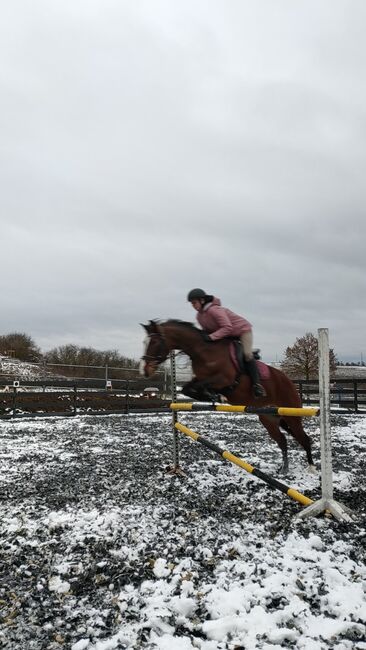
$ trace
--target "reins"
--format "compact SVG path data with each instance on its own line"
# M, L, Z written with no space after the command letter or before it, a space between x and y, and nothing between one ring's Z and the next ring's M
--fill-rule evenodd
M165 341L164 337L161 333L157 332L155 333L149 334L149 339L152 339L154 337L158 337L159 342L159 346L157 352L153 355L148 355L146 354L141 358L146 361L154 361L158 363L158 364L163 363L166 359L169 353L169 351Z

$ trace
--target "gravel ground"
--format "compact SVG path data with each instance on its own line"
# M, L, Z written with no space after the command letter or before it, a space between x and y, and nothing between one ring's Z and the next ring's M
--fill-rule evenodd
M1 512L1 621L0 646L10 650L108 650L116 648L230 649L275 648L365 650L364 602L366 501L364 483L366 416L332 416L334 497L356 511L355 523L343 524L323 516L299 521L295 514L303 507L190 440L181 440L181 463L186 477L171 476L165 471L172 459L171 415L84 416L0 422ZM280 452L254 416L196 413L180 415L180 421L273 476L280 464ZM281 480L316 500L320 495L320 476L307 473L304 453L290 439L290 475ZM313 440L314 455L319 467L319 421L309 419L305 425Z

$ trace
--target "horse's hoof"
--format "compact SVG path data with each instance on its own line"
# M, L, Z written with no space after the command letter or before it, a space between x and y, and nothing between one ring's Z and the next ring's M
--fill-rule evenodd
M317 474L317 470L315 466L316 465L311 464L309 465L308 466L308 472L312 474Z
M287 475L289 471L289 467L287 463L283 464L282 464L279 469L279 473L280 475L285 476Z

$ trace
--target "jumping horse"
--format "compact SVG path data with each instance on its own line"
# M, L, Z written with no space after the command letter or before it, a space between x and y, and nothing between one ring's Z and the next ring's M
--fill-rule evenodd
M254 398L250 377L238 371L233 362L231 351L232 341L225 339L212 343L207 341L207 334L190 323L173 319L165 321L150 320L148 324L141 324L147 334L144 353L141 360L141 372L146 377L151 377L161 363L165 361L172 350L182 351L191 358L194 379L181 388L183 393L200 401L213 401L223 394L232 405L292 407L298 408L302 406L300 397L292 381L281 371L265 364L266 375L260 379L266 391L266 397ZM314 471L310 440L303 428L301 417L258 414L259 419L272 439L277 443L282 453L281 473L288 473L288 454L287 441L282 429L291 435L302 447L306 453L310 471Z

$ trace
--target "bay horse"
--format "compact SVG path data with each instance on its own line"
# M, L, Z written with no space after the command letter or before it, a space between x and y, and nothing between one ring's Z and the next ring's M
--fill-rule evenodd
M302 406L300 397L293 383L282 371L264 364L267 378L261 378L261 382L267 393L266 397L254 397L250 377L237 371L230 350L232 343L228 338L213 342L207 342L207 333L197 328L191 323L174 319L163 321L150 320L148 324L141 324L147 334L140 368L145 377L151 377L161 363L165 361L172 350L182 351L191 358L194 379L181 388L184 394L200 401L217 401L220 395L224 395L232 405L291 407L298 408ZM258 414L259 419L272 439L277 443L282 453L281 473L288 473L288 455L287 440L281 428L293 436L306 453L310 471L314 471L310 440L303 428L301 417Z

